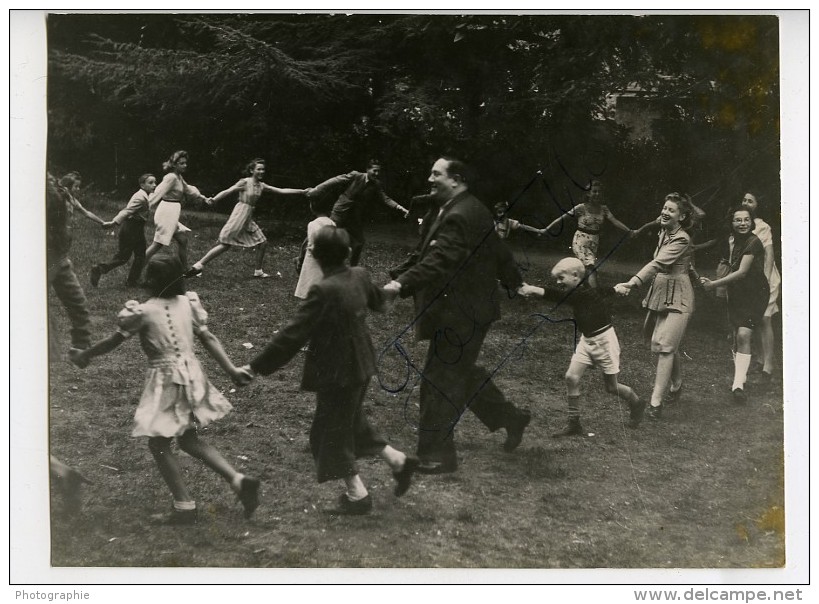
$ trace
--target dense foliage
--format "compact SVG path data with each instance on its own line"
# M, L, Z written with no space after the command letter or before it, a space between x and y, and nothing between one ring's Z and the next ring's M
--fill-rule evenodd
M556 216L555 202L576 200L592 174L602 174L620 219L636 224L652 217L661 195L671 190L688 190L713 218L748 189L760 191L772 209L779 205L779 117L778 24L775 16L580 15L167 14L49 14L49 160L55 167L78 168L104 187L131 189L138 173L156 169L173 148L190 150L192 180L210 192L231 184L248 158L261 155L271 161L269 180L282 186L307 186L340 172L361 168L369 156L381 157L386 167L389 193L401 200L423 191L430 161L445 151L470 158L482 176L480 193L488 200L519 198L518 213L546 221ZM628 93L646 108L652 137L637 138L617 121L611 94Z

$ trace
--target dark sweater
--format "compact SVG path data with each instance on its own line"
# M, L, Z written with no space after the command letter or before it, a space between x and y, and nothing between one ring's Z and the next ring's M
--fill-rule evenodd
M545 288L545 297L560 300L565 298L565 302L571 306L577 327L585 337L590 337L602 332L611 325L611 299L614 294L614 289L602 289L590 287L584 283L570 292L551 287Z

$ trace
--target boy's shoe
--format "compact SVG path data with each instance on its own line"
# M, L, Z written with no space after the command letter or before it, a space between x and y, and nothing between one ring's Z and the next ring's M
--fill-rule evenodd
M583 434L583 429L578 418L569 418L566 426L561 430L550 435L554 438L574 436L579 436Z
M100 267L96 265L92 267L90 274L90 283L95 289L98 285L102 273Z
M394 491L395 496L399 497L406 493L410 486L413 475L420 464L420 460L416 457L408 455L405 460L403 468L397 472L393 472L393 476L396 481L396 485Z
M525 409L520 411L518 415L510 421L506 428L507 437L503 445L504 452L512 452L519 446L522 441L524 431L532 419L530 411Z
M350 500L346 493L342 493L339 499L339 509L335 512L345 515L366 515L372 510L373 504L371 495L368 493L364 498L354 501Z
M196 508L189 510L178 510L174 508L171 512L170 515L165 518L163 523L172 526L187 526L196 524L198 521L198 513Z
M188 270L183 273L183 278L188 278L197 277L201 275L203 271L203 268L198 268L192 265Z
M81 349L73 347L69 349L68 354L69 360L75 365L80 368L84 368L89 365L89 361L82 357L83 350Z
M639 398L630 403L629 427L636 428L642 421L645 411L645 402Z
M258 493L260 486L260 481L256 478L246 476L242 478L239 491L238 496L244 508L244 518L250 518L259 504L259 498Z
M266 273L262 271L255 271L253 277L257 279L266 279L271 277L271 275Z
M649 419L653 420L657 420L661 419L663 407L662 404L657 406L653 406L649 405L645 412Z
M742 388L737 388L732 391L732 396L734 404L743 405L747 402L747 396Z

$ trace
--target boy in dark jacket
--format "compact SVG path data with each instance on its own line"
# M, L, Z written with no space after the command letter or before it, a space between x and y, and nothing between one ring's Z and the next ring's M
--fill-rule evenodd
M383 291L373 284L364 268L347 266L345 262L350 252L350 240L345 230L326 225L317 233L312 254L322 268L324 278L312 286L293 318L245 369L250 377L257 373L267 375L284 365L309 343L301 385L304 390L317 392L317 407L310 433L310 446L316 465L318 482L343 479L347 488L340 498L340 513L366 515L372 508L372 499L358 473L355 459L367 455L379 455L391 468L396 482L395 495L403 495L410 486L412 476L419 463L417 459L391 447L370 424L361 409L370 379L376 370L374 349L365 320L367 310L384 311L386 298Z

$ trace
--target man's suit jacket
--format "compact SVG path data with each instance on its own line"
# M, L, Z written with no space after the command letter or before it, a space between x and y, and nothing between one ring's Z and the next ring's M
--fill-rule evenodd
M378 311L384 310L385 297L383 290L373 284L364 268L345 266L325 275L324 279L311 287L305 300L298 308L295 315L267 346L250 364L252 369L261 374L268 374L283 366L309 342L301 385L304 390L319 391L365 383L375 372L375 353L366 323L367 308Z
M422 222L421 241L406 263L391 273L401 284L401 297L414 296L416 312L416 333L422 339L432 338L437 332L466 341L477 327L486 328L500 317L500 299L505 296L498 286L498 280L509 289L515 289L522 284L521 274L508 247L497 236L492 215L478 199L466 190L446 203L440 213L437 206L430 208Z

